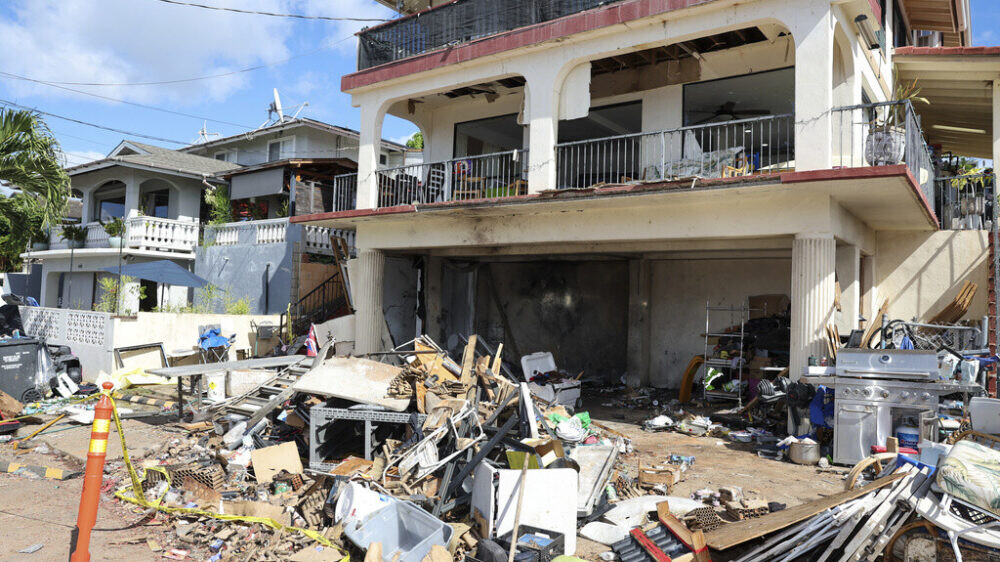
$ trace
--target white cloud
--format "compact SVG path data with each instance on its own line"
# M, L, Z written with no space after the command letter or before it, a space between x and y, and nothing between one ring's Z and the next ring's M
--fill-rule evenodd
M338 0L334 3L327 0L301 0L294 5L304 14L351 18L391 19L395 15L393 11L377 3L373 0ZM354 35L363 28L378 25L378 22L339 21L341 22L329 22L330 29L327 35L327 44L343 55L353 56L357 47L357 41Z
M306 22L297 19L246 15L148 1L124 0L18 0L7 8L14 15L0 21L0 68L8 72L43 80L83 82L132 82L176 79L224 73L251 66L278 62L319 46L315 41L302 40L301 26L321 26L327 43L350 36L366 24L358 22ZM181 105L223 100L246 84L250 76L242 73L222 78L178 84L137 87L71 87L113 97L148 103L166 100ZM242 0L228 4L246 9L352 17L386 17L392 13L369 0ZM32 83L3 80L16 95L40 95L74 97L79 95ZM336 48L352 53L357 42L350 39L339 42ZM308 92L309 84L304 81L295 86Z
M107 154L96 151L77 151L72 150L64 152L66 165L69 167L84 164L104 158Z

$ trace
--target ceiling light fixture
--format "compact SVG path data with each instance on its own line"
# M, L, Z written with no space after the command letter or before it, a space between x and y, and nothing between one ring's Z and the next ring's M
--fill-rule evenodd
M931 126L934 129L946 131L965 133L978 134L986 134L986 131L983 129L979 129L960 127L951 126L945 125L938 125L936 124Z
M870 51L880 48L880 41L867 16L862 14L856 17L854 21L858 32L863 43L867 45Z

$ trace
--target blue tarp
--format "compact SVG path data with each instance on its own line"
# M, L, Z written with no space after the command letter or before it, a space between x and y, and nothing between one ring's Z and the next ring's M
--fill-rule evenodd
M134 263L121 266L120 271L118 267L110 267L101 269L107 272L168 285L199 288L209 284L206 280L194 274L171 260L160 260L150 262Z

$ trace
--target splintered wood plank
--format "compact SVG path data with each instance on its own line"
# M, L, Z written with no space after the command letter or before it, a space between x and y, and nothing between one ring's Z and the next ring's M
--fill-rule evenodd
M475 353L478 336L473 334L469 339L463 355L462 366L460 381L463 385L471 386L473 382L474 370Z
M809 518L826 510L879 489L903 477L905 473L896 473L877 480L863 487L849 490L757 518L729 524L705 534L706 543L712 550L724 550L780 530Z

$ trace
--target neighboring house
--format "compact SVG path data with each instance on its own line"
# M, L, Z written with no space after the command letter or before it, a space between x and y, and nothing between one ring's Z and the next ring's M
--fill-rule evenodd
M40 301L43 306L90 309L101 299L99 279L119 264L162 259L173 260L218 286L231 301L247 298L253 313L278 313L333 273L327 257L313 264L311 257L331 253L330 229L289 225L288 214L306 214L327 211L354 204L358 132L307 119L287 119L252 132L174 150L125 140L104 159L68 168L74 194L79 197L80 221L89 232L84 247L71 251L57 226L51 232L49 250L28 252L23 256L40 265ZM141 302L133 286L124 290L129 311L189 305L196 296L190 289L140 281L134 284L146 288ZM206 189L222 188L230 190L233 223L208 226L209 210L204 197ZM128 226L123 249L111 248L101 222L116 217L125 219ZM381 150L385 162L404 162L406 147L385 141Z
M342 88L361 111L357 209L293 218L293 223L355 230L359 261L353 279L358 353L380 351L385 320L396 343L406 342L419 329L453 348L462 344L459 335L477 333L521 352L553 351L560 366L606 376L611 382L627 371L630 384L677 388L687 361L705 350L706 305L740 306L752 295L784 294L791 298L789 365L796 378L811 356L828 356L825 328L835 323L844 336L864 319L875 323L881 303L889 301L889 318L927 319L946 305L967 279L980 285L968 317L976 321L987 314L992 179L982 182L977 208L947 180L947 153L994 160L1000 147L999 48L969 48L971 22L968 0L644 0L520 1L470 0L433 6L427 0L383 1L403 11L397 19L359 32L359 70L342 78ZM380 164L378 141L387 113L418 125L425 142L423 163L403 167ZM893 100L894 90L916 79L930 105ZM410 288L405 301L397 287Z

